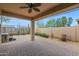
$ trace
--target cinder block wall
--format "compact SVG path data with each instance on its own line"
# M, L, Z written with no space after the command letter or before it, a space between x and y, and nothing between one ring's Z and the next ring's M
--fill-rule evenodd
M54 37L61 38L62 35L65 34L67 35L67 39L73 41L79 41L79 26L76 26L72 27L60 27L48 28L35 28L35 32L41 33L45 33L49 35L50 38L53 33Z

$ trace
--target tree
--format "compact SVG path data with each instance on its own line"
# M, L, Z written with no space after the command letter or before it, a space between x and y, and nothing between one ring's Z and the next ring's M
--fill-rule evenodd
M38 28L39 27L40 28L45 27L44 23L42 21L38 21L36 24Z
M61 22L63 27L66 26L67 22L67 20L66 16L63 16L59 19L61 19Z
M2 24L5 23L9 22L10 20L8 17L4 16L0 16L0 34L2 32L1 27L2 29Z
M21 28L20 24L18 25L17 26L17 34L20 35L21 33Z
M67 26L71 26L71 25L73 21L72 17L69 17L68 19Z
M1 16L0 21L0 25L2 23L6 23L10 21L10 19L9 18L5 16Z
M56 22L55 19L51 19L53 20L49 20L46 24L46 27L55 27L56 26Z
M28 23L28 26L26 27L26 31L29 35L30 31L30 27Z
M56 23L56 27L62 27L61 19L59 18L57 18Z

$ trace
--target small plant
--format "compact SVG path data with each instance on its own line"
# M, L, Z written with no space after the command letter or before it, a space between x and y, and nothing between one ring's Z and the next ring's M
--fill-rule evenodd
M61 40L63 41L67 41L67 35L63 34Z
M49 36L47 34L43 33L35 33L35 35L44 37L48 38Z

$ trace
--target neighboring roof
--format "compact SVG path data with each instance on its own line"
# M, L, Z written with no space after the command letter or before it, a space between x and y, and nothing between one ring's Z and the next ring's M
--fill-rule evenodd
M66 11L71 9L76 8L79 6L79 4L73 3L42 3L42 5L38 7L40 10L40 12L37 12L33 11L33 12L29 14L27 9L24 9L18 8L25 5L25 3L0 3L0 10L2 10L2 13L0 14L7 16L15 17L20 18L32 20L37 20L37 19L46 17L52 14L52 15Z

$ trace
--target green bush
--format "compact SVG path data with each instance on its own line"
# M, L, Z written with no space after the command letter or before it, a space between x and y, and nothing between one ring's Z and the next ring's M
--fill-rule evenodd
M49 36L47 34L43 33L35 33L35 35L44 37L48 38Z

